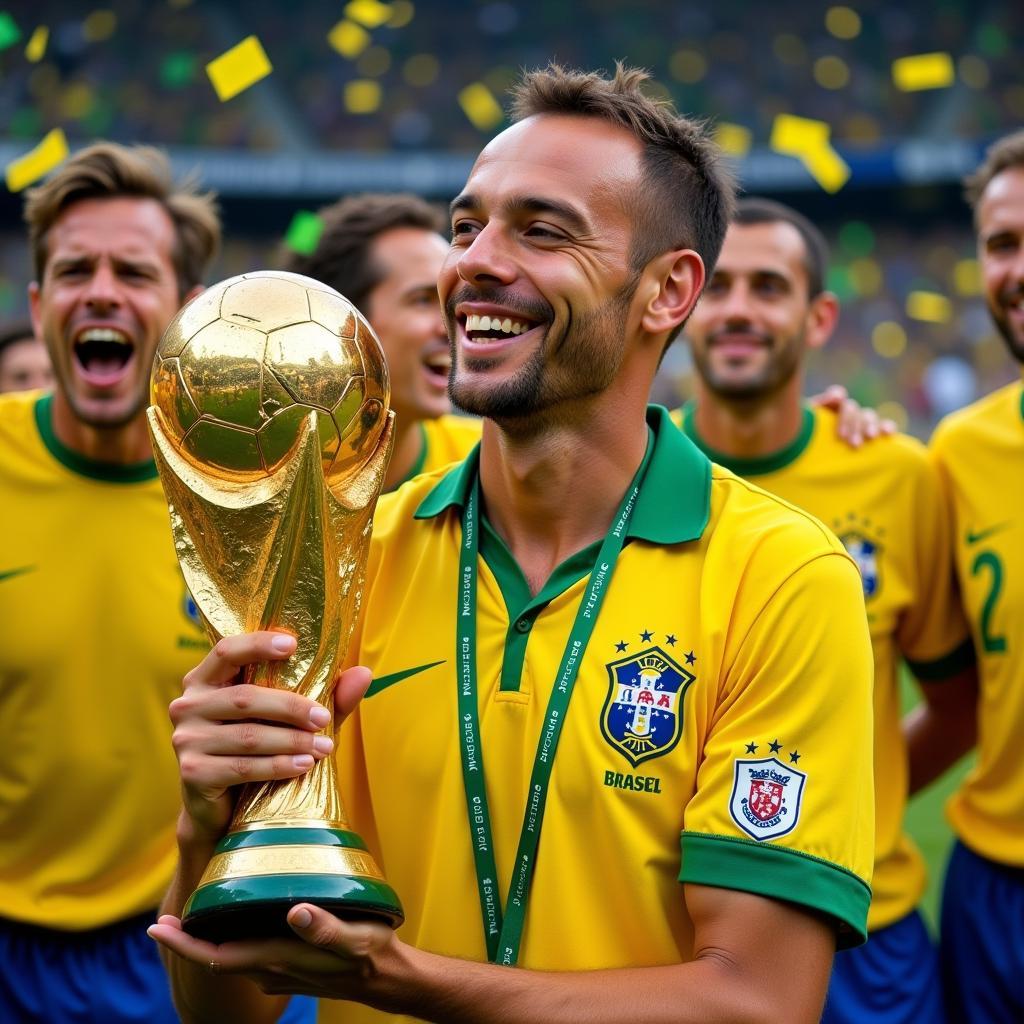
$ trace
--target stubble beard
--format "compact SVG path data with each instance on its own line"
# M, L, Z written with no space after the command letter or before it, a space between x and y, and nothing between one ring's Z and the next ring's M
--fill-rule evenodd
M631 281L597 309L573 316L571 309L568 322L556 338L551 335L550 318L542 340L538 342L526 363L506 382L474 387L459 379L453 317L449 320L449 336L453 352L448 389L452 404L466 412L512 426L526 419L538 422L566 403L578 401L606 391L618 374L624 354L625 319L635 282ZM474 370L485 372L498 365L498 360L476 359ZM557 356L557 364L552 366L553 356Z
M784 388L799 371L801 358L805 343L805 331L800 331L797 335L784 339L780 345L778 340L772 339L770 357L763 370L756 376L742 380L733 380L717 375L706 352L699 353L695 346L692 350L695 367L704 385L712 394L726 402L747 403L763 402Z

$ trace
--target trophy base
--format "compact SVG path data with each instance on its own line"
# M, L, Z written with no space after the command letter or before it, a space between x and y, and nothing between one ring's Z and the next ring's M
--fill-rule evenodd
M285 918L291 906L307 901L345 919L380 919L397 928L404 918L399 899L383 877L361 839L355 834L338 828L270 826L229 833L219 844L198 887L185 906L182 922L184 930L195 937L219 943L244 938L266 938L294 935Z

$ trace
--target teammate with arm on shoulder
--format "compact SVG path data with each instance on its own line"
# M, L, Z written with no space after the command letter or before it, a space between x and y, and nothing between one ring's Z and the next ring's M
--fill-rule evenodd
M453 351L452 400L484 418L482 444L461 463L410 482L378 504L362 610L349 658L373 667L375 678L340 730L337 755L347 811L404 903L402 928L342 921L307 903L291 910L295 941L211 945L189 936L168 916L151 933L184 959L178 979L199 1013L216 1001L217 974L244 975L267 991L319 994L323 1019L368 1024L390 1018L452 1022L816 1022L835 949L863 941L870 888L872 834L870 647L857 570L836 539L810 517L712 464L646 399L659 361L697 301L728 224L733 198L717 152L697 125L643 96L643 73L619 67L613 79L554 68L527 75L518 93L515 124L485 147L452 209L453 242L438 283ZM220 699L227 673L211 655L191 675L192 728L178 731L178 758L192 760L191 794L239 780ZM308 731L267 692L258 708L264 756L292 755ZM267 634L233 640L237 664L267 659ZM286 770L262 761L258 773Z
M838 317L838 302L824 287L829 251L818 229L797 211L773 201L751 197L740 200L715 271L686 329L697 372L697 398L681 412L684 432L713 460L813 514L834 531L860 569L874 656L876 835L873 902L868 919L870 943L836 958L825 1024L858 1024L884 1013L887 1023L942 1022L937 953L916 908L925 884L924 862L902 827L908 792L906 749L900 730L899 666L902 658L909 662L927 697L969 690L975 678L972 647L958 601L948 551L949 525L936 476L921 445L905 435L880 438L853 450L835 435L836 412L806 406L801 400L804 364L809 354L827 343Z

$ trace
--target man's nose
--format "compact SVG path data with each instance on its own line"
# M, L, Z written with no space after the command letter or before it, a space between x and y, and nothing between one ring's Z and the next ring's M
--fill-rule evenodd
M460 278L468 283L508 284L516 279L517 269L511 254L509 242L500 225L492 221L483 227L470 244L461 254L456 267Z

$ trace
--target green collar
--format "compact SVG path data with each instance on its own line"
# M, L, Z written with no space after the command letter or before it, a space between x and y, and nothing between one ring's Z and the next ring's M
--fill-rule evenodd
M782 449L766 455L753 457L734 457L711 448L699 435L695 421L695 403L691 400L682 409L682 428L685 435L712 461L743 477L751 477L778 471L793 463L808 447L815 429L815 415L809 407L803 407L801 428L796 438Z
M673 544L696 540L701 536L709 518L711 479L709 462L701 452L675 428L666 409L653 405L648 407L647 421L654 434L654 450L627 532L628 537L641 539L657 544ZM452 468L434 487L421 502L414 516L419 519L434 518L450 507L462 508L468 498L479 463L479 443L463 462Z
M43 395L35 404L34 411L36 424L43 443L51 455L64 466L79 475L90 479L113 483L139 483L157 478L158 474L155 461L151 459L140 463L126 464L103 462L88 458L68 448L57 438L52 425L52 394Z
M393 492L413 478L421 474L426 461L429 447L429 443L425 427L422 420L417 423L418 431L420 438L420 451L413 465L405 475L388 490L388 492Z

